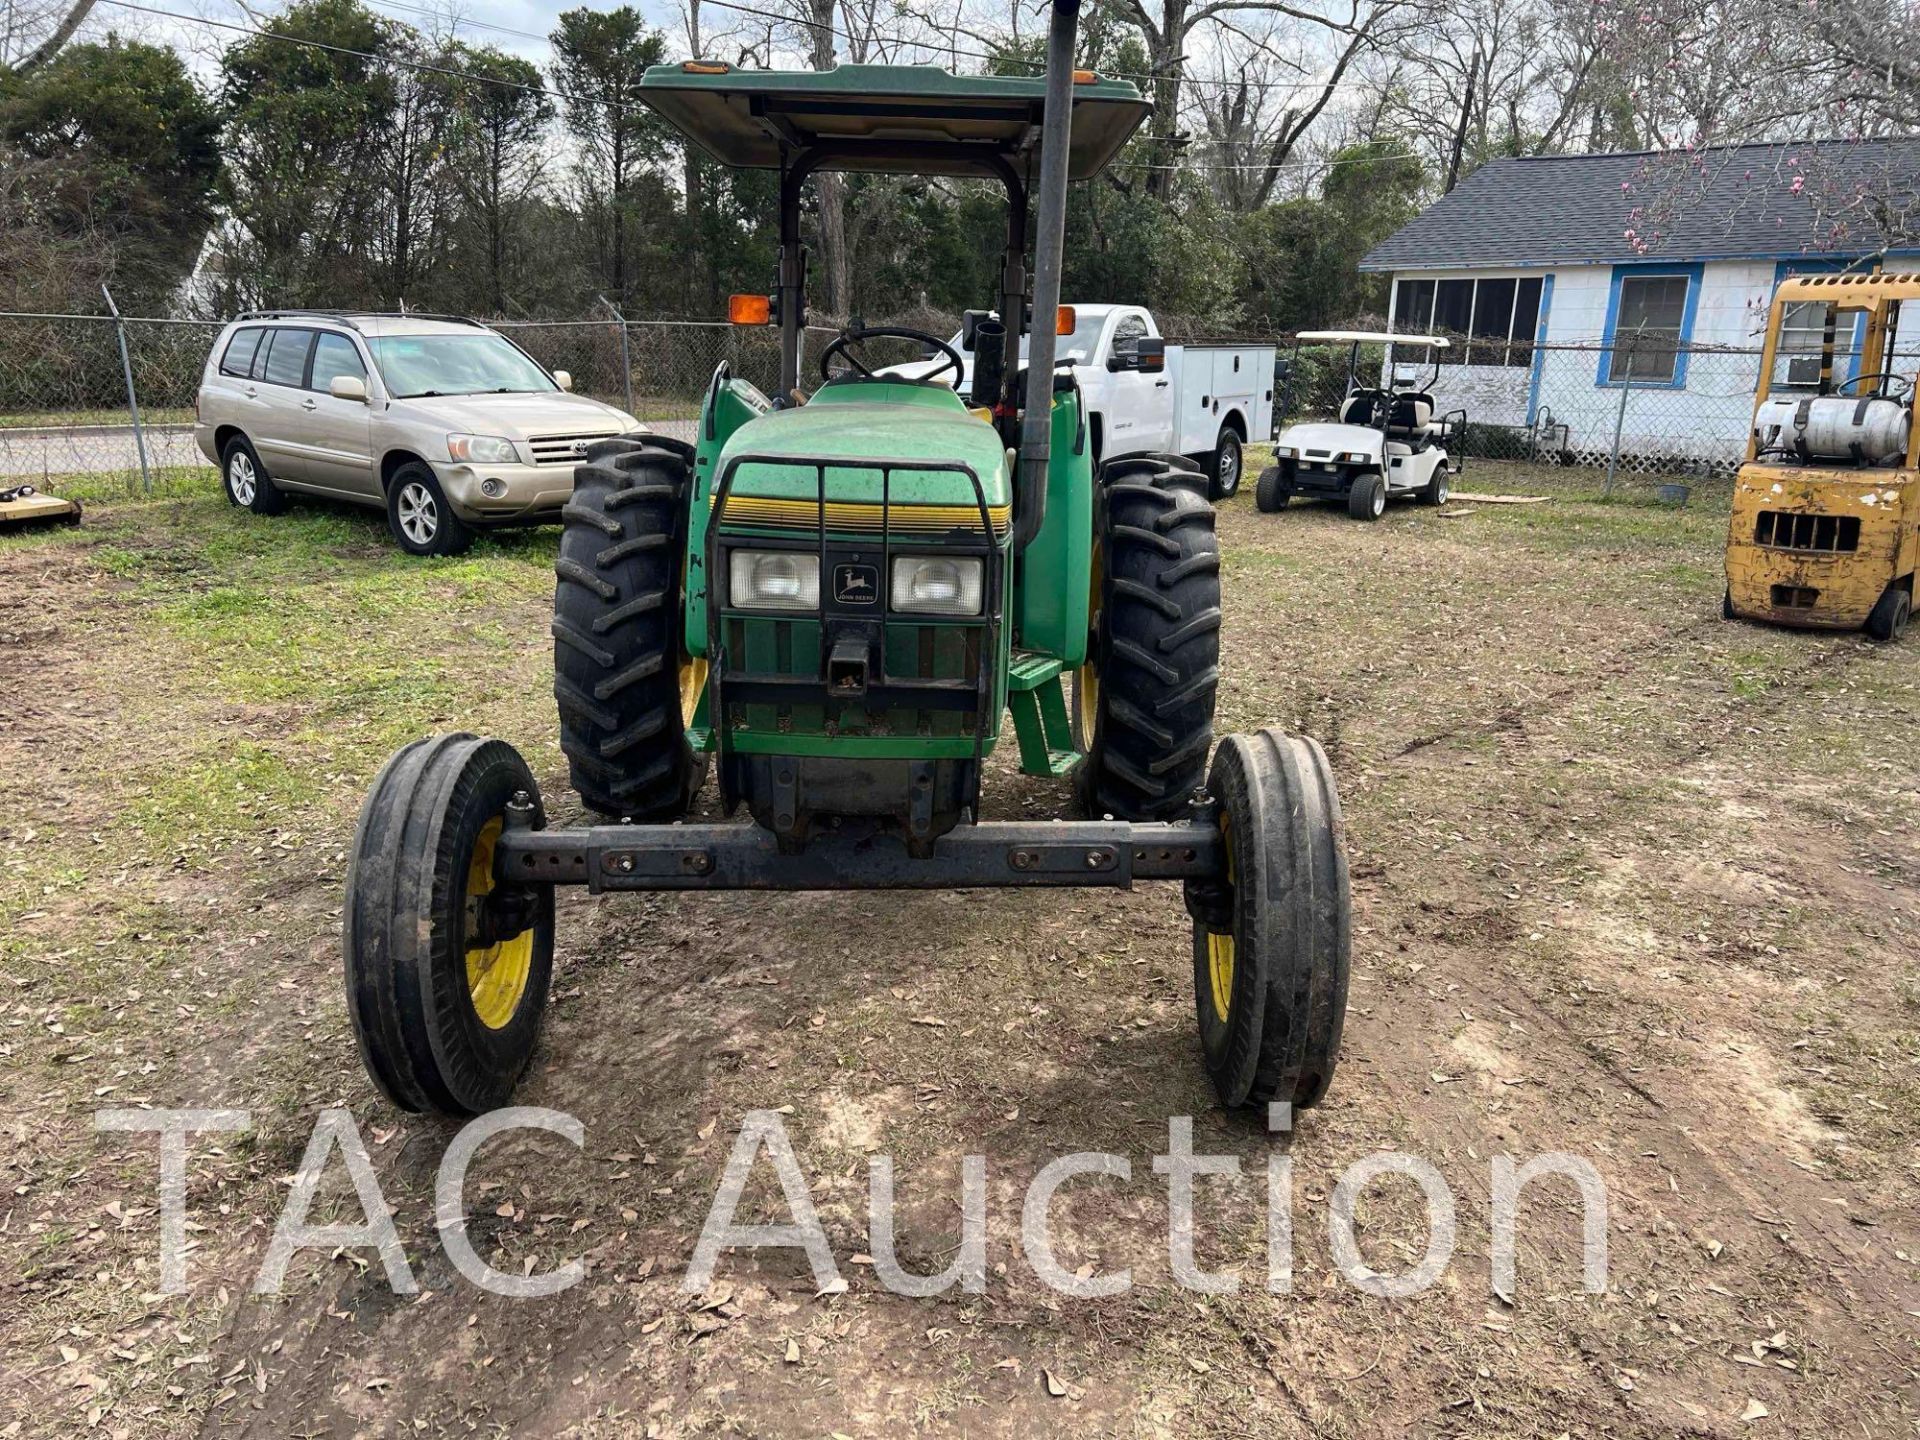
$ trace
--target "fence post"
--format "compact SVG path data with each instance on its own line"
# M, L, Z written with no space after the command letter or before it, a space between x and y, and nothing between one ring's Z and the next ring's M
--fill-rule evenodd
M115 326L134 435L145 495L152 496L152 483L142 423L131 365L125 325L107 285L103 283L101 288Z
M1623 376L1607 475L1603 488L1603 495L1610 496L1613 492L1621 447L1626 410L1631 389L1635 344L1630 340L1627 350L1625 372Z
M634 405L629 341L627 323L623 316L603 294L597 297L619 326L626 413L634 415Z

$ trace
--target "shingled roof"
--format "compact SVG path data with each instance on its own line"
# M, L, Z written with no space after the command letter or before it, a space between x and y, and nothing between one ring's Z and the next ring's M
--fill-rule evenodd
M1852 256L1875 252L1890 242L1920 249L1920 137L1882 140L1816 141L1713 147L1691 152L1642 152L1506 158L1489 162L1368 254L1359 265L1365 271L1794 256L1811 253Z

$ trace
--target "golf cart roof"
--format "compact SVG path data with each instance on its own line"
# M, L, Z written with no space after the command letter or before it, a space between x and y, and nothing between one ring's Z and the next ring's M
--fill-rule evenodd
M973 175L989 174L988 156L1031 176L1038 151L1045 89L1044 77L959 76L926 65L843 65L826 72L741 69L716 62L694 61L649 67L640 81L640 98L715 159L734 168L775 168L808 149L826 148L830 155L821 168L891 173ZM1132 83L1077 72L1070 134L1069 177L1081 181L1100 173L1151 110Z
M1338 330L1299 332L1296 338L1302 342L1329 343L1376 343L1445 349L1450 347L1450 341L1444 337L1380 332Z

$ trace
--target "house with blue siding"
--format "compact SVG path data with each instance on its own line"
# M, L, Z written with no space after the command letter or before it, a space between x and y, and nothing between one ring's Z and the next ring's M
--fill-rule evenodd
M1360 269L1392 276L1389 329L1403 333L1439 332L1457 337L1434 394L1440 410L1464 405L1476 422L1523 428L1545 419L1568 425L1571 449L1591 454L1622 424L1627 449L1721 462L1744 442L1771 293L1784 275L1912 263L1920 243L1920 138L1714 147L1681 154L1652 152L1506 158L1491 161L1364 257ZM1825 307L1808 307L1807 315L1790 316L1776 384L1813 383ZM1858 367L1857 339L1842 335L1848 365ZM1920 344L1920 315L1907 326Z

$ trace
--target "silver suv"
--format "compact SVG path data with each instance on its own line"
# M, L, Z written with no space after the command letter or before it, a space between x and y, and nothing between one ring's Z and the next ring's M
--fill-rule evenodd
M633 416L571 392L566 371L548 372L508 338L478 322L460 317L282 310L245 314L224 329L210 354L196 399L195 441L219 468L229 501L261 514L278 513L288 492L307 492L385 508L395 541L413 555L446 555L465 550L476 527L555 520L573 489L573 471L591 442L645 429Z

